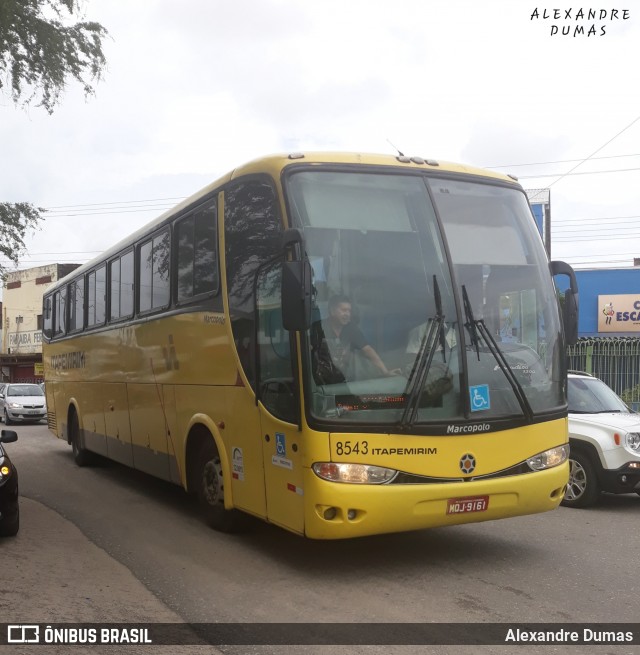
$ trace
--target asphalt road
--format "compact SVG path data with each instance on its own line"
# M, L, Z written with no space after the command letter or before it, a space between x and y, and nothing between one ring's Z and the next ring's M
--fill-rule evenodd
M637 542L640 496L604 496L598 506L589 510L560 509L546 514L471 525L337 542L311 542L257 520L241 535L218 534L202 524L191 499L179 488L110 462L89 469L75 466L68 445L52 436L44 425L16 427L20 441L7 447L20 475L22 526L17 538L0 542L3 565L7 569L6 555L38 550L38 557L24 557L20 564L22 586L37 585L40 593L27 596L0 590L0 604L4 615L20 621L90 621L83 605L77 602L89 585L108 605L101 620L153 621L218 622L405 622L482 623L525 622L576 623L638 622ZM304 653L461 653L511 653L515 646L453 647L419 647L345 646L305 648ZM61 550L58 538L63 527L76 542L65 560L63 598L77 599L72 604L42 602L51 592L41 571L60 566ZM569 646L517 646L517 653L637 653L640 646ZM295 647L220 647L226 653L300 653ZM184 652L218 652L196 648Z

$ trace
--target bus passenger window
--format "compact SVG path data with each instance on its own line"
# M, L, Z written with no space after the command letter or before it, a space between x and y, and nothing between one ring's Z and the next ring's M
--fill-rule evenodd
M44 302L43 333L45 338L50 339L52 335L53 314L52 307L52 296L46 296Z
M110 319L115 320L133 315L133 250L112 261L110 265L110 291L111 289Z
M103 266L88 274L87 279L87 327L103 324L105 319L106 293L106 286L105 267Z
M170 234L168 230L164 230L161 234L142 244L139 253L139 311L143 312L167 306L169 302L170 240Z
M66 334L66 309L67 289L63 288L54 294L54 336L60 336Z
M69 308L70 310L69 331L78 331L83 329L84 325L84 278L80 278L82 279L76 280L69 285Z
M216 206L213 204L180 221L177 226L178 258L177 285L177 302L186 302L199 295L218 291L218 264L216 240Z

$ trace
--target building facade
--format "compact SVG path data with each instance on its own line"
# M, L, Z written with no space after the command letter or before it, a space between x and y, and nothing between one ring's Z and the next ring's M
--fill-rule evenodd
M598 269L575 271L578 283L580 305L579 312L579 337L633 337L640 338L640 267L624 269Z
M579 339L577 344L567 349L569 368L585 371L602 379L633 408L640 411L640 267L636 264L633 268L619 269L597 269L576 271L579 293Z
M8 273L5 280L2 307L2 333L0 353L0 382L38 382L43 380L42 357L42 301L44 293L50 285L77 268L80 264L52 264Z

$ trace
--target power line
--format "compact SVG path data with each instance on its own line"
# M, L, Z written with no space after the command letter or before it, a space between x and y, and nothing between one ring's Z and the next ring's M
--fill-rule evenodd
M604 144L598 148L592 153L583 160L578 163L568 171L564 174L559 177L546 187L547 189L556 184L567 176L572 174L576 169L587 161L627 130L639 120L640 120L640 116L638 116L628 125L620 131L610 139ZM550 177L548 176L541 176L544 177Z
M627 234L619 236L586 236L585 238L568 236L564 237L561 236L554 239L555 242L581 242L590 241L596 243L603 240L621 240L640 239L640 231L639 233L630 235Z
M152 211L157 213L159 210L166 211L167 209L171 209L172 206L148 208L130 209L123 209L100 211L92 211L73 213L60 213L50 214L47 210L45 218L87 217L90 216L96 216L110 214L137 213L144 212L148 212Z
M101 206L106 205L122 204L125 205L137 203L159 202L164 201L179 201L184 200L186 196L181 197L174 197L158 198L141 200L119 201L109 202L93 203L73 205L65 205L46 208L48 210L46 211L59 209L64 210L77 208Z
M560 176L560 178L548 186L547 188L551 186L565 177L574 176L590 175L625 172L631 172L640 170L640 168L630 168L626 169L605 170L597 171L591 171L572 173L566 173ZM559 175L556 173L554 174L533 175L525 176L519 176L518 180L529 179L535 179L553 177Z
M102 215L112 213L127 213L171 209L175 204L169 204L151 205L147 207L136 207L142 203L152 203L179 202L187 198L187 196L171 197L94 203L62 205L42 208L51 217L77 217L93 215ZM579 162L574 168L564 174L559 173L535 175L519 176L519 179L533 179L560 176L553 185L563 178L572 175L585 175L628 172L640 170L640 168L635 168L593 171L577 173L571 172L589 159L599 160L640 156L640 154L616 155L605 157L588 157L582 160L559 160L546 162L514 164L499 166L483 166L484 168L491 169L507 168ZM598 152L635 123L640 117L638 118L594 152Z
M557 164L578 162L583 160L573 159L571 160L561 160L544 162L530 163L513 164L498 166L483 166L483 168L492 169L498 169L533 166L539 166ZM600 160L640 156L640 152L639 154L616 155L600 157L592 157L591 160Z
M579 217L574 219L565 219L558 221L554 220L554 224L575 224L577 220L583 222L586 221L610 221L619 220L622 222L630 222L637 223L637 220L622 220L625 219L636 219L640 218L640 214L636 216L629 216L607 217L593 217L583 218Z
M573 264L578 265L583 265L597 263L609 263L618 264L625 263L629 262L629 259L620 259L594 260L574 261L572 257L568 257L565 259L573 261Z
M556 233L560 236L571 233L584 233L601 232L604 230L607 234L607 227L595 227L591 226L582 228L573 229L569 229L566 227L561 226L561 227L557 229L561 231L555 232L552 224L552 232ZM621 231L632 230L636 230L640 229L639 225L625 227L623 226L616 226L616 229Z

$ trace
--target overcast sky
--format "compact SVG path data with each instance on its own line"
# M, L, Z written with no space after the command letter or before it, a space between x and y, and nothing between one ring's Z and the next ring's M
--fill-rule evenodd
M552 259L564 259L577 267L628 266L640 255L640 95L637 68L640 57L640 0L597 1L597 18L588 19L589 4L503 0L214 0L86 0L86 19L99 21L111 34L105 45L108 67L93 96L86 100L77 84L70 86L52 117L41 108L17 109L7 96L0 96L0 198L4 201L27 201L50 210L41 229L28 239L29 255L21 260L20 269L55 262L85 262L185 197L245 161L274 152L325 150L395 153L390 141L406 154L478 165L516 174L525 188L551 187ZM559 7L562 18L543 18Z

